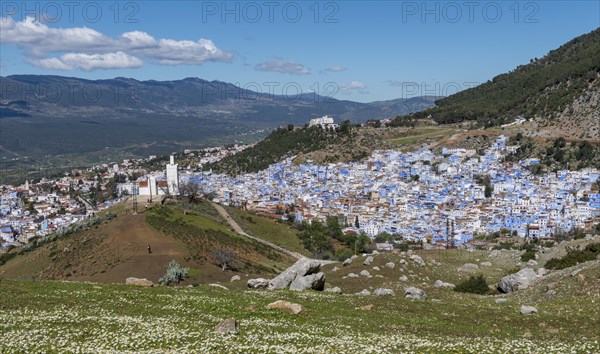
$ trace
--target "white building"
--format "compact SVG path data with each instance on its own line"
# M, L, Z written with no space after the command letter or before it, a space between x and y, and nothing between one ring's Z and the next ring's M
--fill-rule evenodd
M309 122L309 127L319 125L323 128L333 127L337 127L337 124L334 124L334 122L333 118L329 117L327 116L329 115L326 115L320 118L311 119Z
M170 163L166 167L166 171L167 183L169 194L174 195L179 195L179 185L178 166L179 165L175 164L174 157L172 154L170 157Z

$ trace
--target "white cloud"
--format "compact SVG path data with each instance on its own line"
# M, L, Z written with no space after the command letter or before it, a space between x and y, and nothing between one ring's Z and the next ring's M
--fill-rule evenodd
M297 75L305 75L310 74L310 69L301 64L290 61L287 61L276 59L260 63L255 66L255 70L262 71L266 71L283 73Z
M345 84L344 83L341 87L341 89L346 91L353 90L363 90L367 88L367 85L362 82L358 81L352 81L352 82Z
M143 62L139 59L123 52L115 52L117 53L95 54L71 53L64 54L59 58L48 58L36 60L32 60L31 63L36 66L48 69L63 70L68 70L81 69L85 71L89 71L97 69L137 68L143 66Z
M126 32L117 37L107 36L95 30L85 27L61 28L51 28L29 16L18 22L9 17L0 17L0 43L13 44L22 49L32 64L42 67L63 70L71 70L78 68L85 70L104 69L143 66L140 57L144 57L163 65L200 64L211 61L223 61L228 62L232 60L232 54L218 48L211 40L202 38L197 41L166 39L157 39L145 32L139 31ZM65 53L59 57L47 57L54 53Z
M324 70L331 72L339 72L346 71L347 69L346 67L338 66L333 66L326 69Z

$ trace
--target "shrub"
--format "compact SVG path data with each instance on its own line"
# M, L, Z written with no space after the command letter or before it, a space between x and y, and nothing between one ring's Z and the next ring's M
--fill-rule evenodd
M568 252L567 255L562 258L552 258L546 263L545 267L549 269L563 269L574 266L580 263L582 263L596 259L596 253L587 249L583 251L577 250Z
M586 250L592 252L596 254L600 254L600 243L593 243L586 246Z
M489 288L487 282L482 274L475 276L471 276L466 280L458 284L454 289L454 291L466 293L481 294L486 294L489 292Z
M173 259L169 264L166 274L157 281L161 284L168 285L177 284L181 281L187 278L189 273L189 268L182 268L178 262Z
M535 251L531 249L528 249L521 257L521 261L524 262L526 262L530 260L534 260L535 258Z

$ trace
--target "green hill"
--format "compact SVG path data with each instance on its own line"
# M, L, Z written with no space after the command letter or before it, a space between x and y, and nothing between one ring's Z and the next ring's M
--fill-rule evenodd
M518 114L527 118L540 117L548 119L554 118L570 106L576 98L591 92L598 92L600 88L600 28L576 38L549 53L541 59L535 58L528 64L519 66L509 73L501 74L483 84L436 101L436 107L412 114L412 117L423 118L430 116L438 123L453 123L465 121L476 121L482 126L493 126L511 122ZM400 116L396 121L397 125L405 118Z

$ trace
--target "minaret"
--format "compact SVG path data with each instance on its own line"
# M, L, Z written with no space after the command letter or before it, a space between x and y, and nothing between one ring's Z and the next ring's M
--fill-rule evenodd
M170 157L170 163L166 167L167 186L170 195L179 195L179 186L178 169L178 165L175 163L173 154Z

